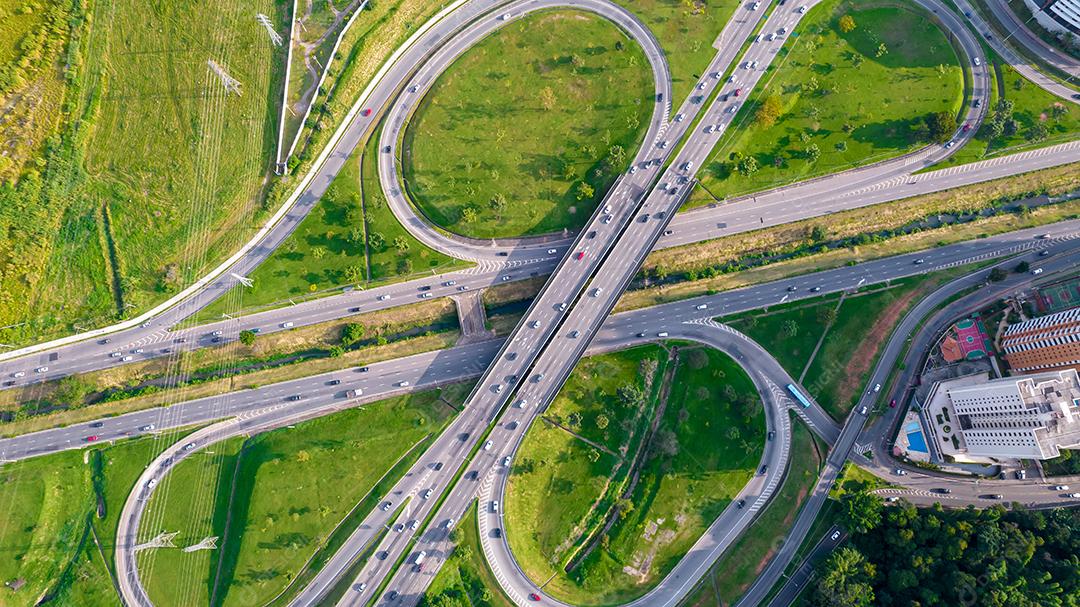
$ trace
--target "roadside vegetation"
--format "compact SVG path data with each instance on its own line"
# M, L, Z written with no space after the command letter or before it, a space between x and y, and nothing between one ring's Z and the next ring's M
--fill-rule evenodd
M510 237L579 228L637 152L654 108L652 73L641 48L613 24L593 14L569 10L539 12L513 20L469 50L436 80L405 130L403 148L403 176L410 196L426 217L435 224L456 233L479 238Z
M695 591L690 594L684 604L694 607L721 605L733 605L750 586L775 553L813 487L825 458L825 453L805 425L791 416L792 438L789 465L783 484L765 508L759 512L754 522L721 558L716 562Z
M369 288L383 284L467 267L467 263L432 250L414 238L399 222L387 205L377 175L377 155L378 135L376 131L354 152L325 194L300 224L271 255L248 276L254 283L251 288L238 285L198 314L200 319L217 320L223 312L232 315L285 305L291 302L340 293L344 288Z
M702 186L687 204L695 206L893 157L940 138L945 129L936 123L938 113L955 116L962 100L963 76L957 56L942 30L920 9L890 5L884 6L860 0L827 0L812 8L778 55L762 83L755 88L701 174ZM734 76L741 77L744 70L737 69Z
M513 603L503 594L484 556L480 542L476 507L474 504L450 535L456 541L452 554L440 568L420 601L420 607L512 607Z
M733 13L741 4L736 0L691 0L687 2L672 0L614 0L639 17L657 39L664 52L671 73L673 99L669 100L673 107L678 107L692 92L694 84L707 68L717 51L714 45Z
M775 356L788 373L799 381L834 419L843 420L857 400L882 348L907 311L941 285L971 271L974 267L962 267L865 287L854 293L833 294L718 319L749 335Z
M0 544L4 555L0 560L0 579L7 583L18 582L18 588L4 587L4 605L18 607L45 604L103 607L120 606L120 601L113 587L115 536L121 508L139 474L165 444L150 438L140 438L44 456L0 465L0 502L6 504L6 515L0 523Z
M382 400L282 429L231 440L194 455L177 466L152 497L144 521L157 521L161 529L178 530L177 545L191 545L208 536L219 536L219 549L200 553L154 552L145 558L141 575L156 605L216 604L221 605L265 604L285 590L291 580L301 573L310 558L334 536L338 525L348 518L346 534L374 507L381 496L369 494L390 470L403 471L397 464L402 457L416 458L429 440L445 426L468 391L468 384ZM144 522L139 538L152 537L160 530Z
M987 116L975 137L944 162L927 169L928 170L957 165L1066 142L1080 137L1080 106L1052 95L1026 79L996 56L991 56L993 64L990 70L991 80L991 92Z
M597 605L621 603L644 594L661 580L704 532L751 476L764 440L763 412L750 378L725 354L700 346L672 346L670 353L655 345L584 360L548 414L527 435L515 463L507 499L508 538L519 562L533 581L547 581L544 591L572 604ZM629 435L615 443L608 432L596 433L596 429L634 429L643 436ZM630 372L637 370L646 384L634 389ZM618 360L623 354L650 352L652 357ZM621 362L622 373L611 366Z

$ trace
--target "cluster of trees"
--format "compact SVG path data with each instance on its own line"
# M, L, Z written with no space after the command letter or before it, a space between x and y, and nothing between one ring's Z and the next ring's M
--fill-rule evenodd
M940 111L928 115L913 124L913 130L916 137L922 140L943 143L947 142L957 130L956 115L950 111Z
M845 516L856 516L851 544L834 552L821 568L809 602L822 607L969 605L1032 607L1075 606L1080 595L1080 511L1064 509L1045 511L1007 510L999 505L988 509L944 510L940 506L920 510L909 504L883 511L877 497L861 492L852 494L844 508Z

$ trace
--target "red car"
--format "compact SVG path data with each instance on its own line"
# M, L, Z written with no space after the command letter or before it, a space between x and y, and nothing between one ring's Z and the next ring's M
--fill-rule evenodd
M94 442L98 440L100 436L96 435L91 435L86 437L85 441L88 442Z
M895 399L892 399L889 404L890 408L895 408L897 403Z
M578 252L575 257L578 260L580 260L584 258L585 253L582 251L583 252Z
M366 109L362 110L361 115L366 117L371 115L372 111L370 108L364 108Z
M965 124L962 129L964 131L962 132L967 132L971 130L971 124L969 123L967 124Z
M736 90L735 88L734 95L736 96L740 96L741 92L741 88L737 88Z
M538 594L534 593L530 593L529 595L529 599L533 601L540 601L540 597Z

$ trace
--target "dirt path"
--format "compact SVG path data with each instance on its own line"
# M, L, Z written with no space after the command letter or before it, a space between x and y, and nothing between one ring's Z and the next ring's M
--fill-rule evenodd
M912 291L890 304L878 317L856 349L844 370L844 380L837 388L837 404L846 403L861 389L863 375L869 370L876 360L876 356L897 323L915 299L923 295L926 287Z
M547 416L542 416L542 420L553 426L557 427L594 448L610 455L620 460L624 460L623 456L613 451L608 448L585 437Z

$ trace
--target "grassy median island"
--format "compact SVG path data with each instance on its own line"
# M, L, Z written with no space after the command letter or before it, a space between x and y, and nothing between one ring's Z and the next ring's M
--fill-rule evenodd
M530 429L515 461L507 498L508 538L517 561L534 582L547 583L544 590L563 601L583 605L620 604L644 594L665 576L751 477L764 439L763 412L750 378L726 355L698 345L662 347L651 346L585 359L578 367L542 421Z
M926 144L930 139L920 130L927 115L937 112L957 113L962 102L963 76L957 56L942 30L920 9L867 1L828 0L811 9L777 56L769 72L752 93L728 134L722 139L701 175L704 190L696 192L691 204L702 205L732 195L748 193L893 157ZM746 72L740 67L734 74L741 79Z
M443 429L464 397L470 386L462 384L379 401L250 438L227 440L180 463L153 496L139 534L140 539L152 537L161 530L180 531L176 545L191 545L208 536L219 536L219 550L186 554L178 551L152 553L143 558L142 576L156 605L208 604L212 595L216 605L266 604L306 571L307 563L324 544L332 545L341 540L335 528L348 516L347 532L354 528L382 494L370 495L386 474L402 474L401 460L418 457L429 440Z
M713 59L717 51L714 44L735 10L741 5L737 0L614 0L638 17L651 31L664 51L672 76L672 105L677 108L692 91L695 83Z
M6 504L6 513L0 523L0 580L7 582L21 580L24 584L17 590L2 587L3 605L12 607L44 604L43 597L49 598L48 604L110 607L121 604L113 588L115 535L120 512L135 480L145 466L166 444L151 438L140 438L7 463L0 466L0 503Z
M652 72L641 48L612 23L590 13L568 10L546 11L516 19L470 49L441 75L420 105L404 134L403 173L410 196L422 212L434 223L450 231L479 238L519 236L579 228L585 222L616 176L625 169L639 148L654 106Z
M502 592L494 575L485 559L480 542L476 507L474 504L458 524L454 533L458 538L452 554L441 567L422 597L419 607L455 607L459 606L480 607L512 607L513 603Z

